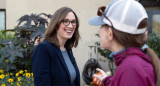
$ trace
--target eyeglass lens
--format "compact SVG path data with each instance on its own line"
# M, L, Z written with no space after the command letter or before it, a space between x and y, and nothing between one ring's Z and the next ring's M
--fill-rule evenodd
M63 19L62 21L64 25L68 26L71 22L72 26L75 26L76 24L76 20L69 21L68 19Z

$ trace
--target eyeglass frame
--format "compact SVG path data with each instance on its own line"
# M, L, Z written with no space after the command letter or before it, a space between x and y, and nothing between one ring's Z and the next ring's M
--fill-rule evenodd
M111 23L111 27L114 28L112 23L110 19L106 16L104 12L106 8L105 6L102 6L98 8L97 14L98 16L102 16L102 15ZM102 10L102 8L103 8L103 9ZM101 13L101 14L100 15L100 13Z
M70 24L70 22L72 26L76 26L77 25L77 21L75 20L69 21L69 19L63 19L61 22L66 26L70 25ZM68 20L66 21L69 22L68 24L64 24L64 20ZM75 21L75 25L73 25L73 23L71 22Z

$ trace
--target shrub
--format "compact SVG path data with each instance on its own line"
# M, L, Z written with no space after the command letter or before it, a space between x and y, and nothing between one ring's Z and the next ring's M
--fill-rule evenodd
M35 14L25 15L18 19L18 25L12 30L10 30L2 31L2 35L3 37L0 42L0 70L4 69L4 72L13 72L20 70L28 70L28 72L32 72L32 65L31 61L32 53L34 46L34 44L37 38L39 37L43 37L44 31L45 33L45 28L48 24L48 19L52 18L50 17L52 16L44 13L40 13L42 14ZM3 35L9 32L13 32L15 33L13 39L12 37L7 38Z
M160 58L160 35L159 35L155 33L150 33L152 34L149 34L148 38L148 42L147 43L149 47L153 49L159 58Z

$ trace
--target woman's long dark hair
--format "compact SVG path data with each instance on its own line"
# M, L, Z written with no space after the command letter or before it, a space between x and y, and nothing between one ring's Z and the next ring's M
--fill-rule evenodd
M57 31L59 28L61 21L66 17L69 12L73 12L74 16L75 14L76 22L76 26L75 31L71 39L67 40L64 46L65 48L69 49L73 47L77 47L78 45L79 40L80 36L79 32L78 28L79 30L79 20L77 16L73 10L71 8L67 7L63 7L59 9L53 14L55 15L53 15L48 27L45 32L43 40L46 40L54 44L54 45L59 47L59 41L57 37Z

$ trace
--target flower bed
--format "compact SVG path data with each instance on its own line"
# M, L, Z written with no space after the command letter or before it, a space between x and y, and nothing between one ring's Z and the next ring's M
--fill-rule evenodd
M0 86L34 86L34 84L33 73L26 72L28 71L27 70L23 70L25 71L21 70L17 72L11 73L6 73L2 70L0 70Z

